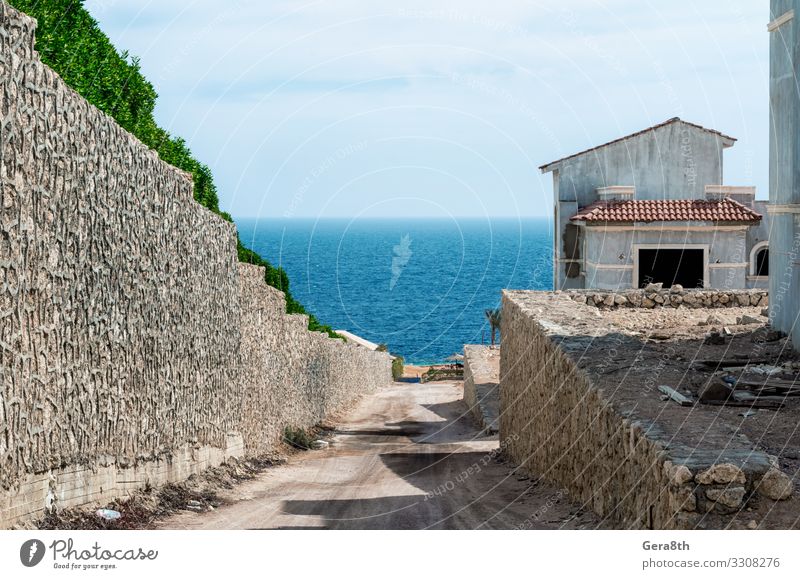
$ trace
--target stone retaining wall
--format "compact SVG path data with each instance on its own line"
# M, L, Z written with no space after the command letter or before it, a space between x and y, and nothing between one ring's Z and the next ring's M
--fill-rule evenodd
M0 1L0 284L0 527L41 514L45 507L61 507L106 500L135 487L179 480L232 456L263 451L276 441L284 425L307 427L390 380L390 359L386 353L368 352L308 331L306 316L286 316L283 294L263 284L263 271L237 263L235 227L194 202L191 176L169 165L67 86L55 72L43 65L34 49L35 21Z
M372 351L358 345L307 330L307 315L285 315L284 294L263 283L264 268L240 264L240 301L243 310L240 379L242 385L243 405L241 429L247 453L257 454L272 447L281 436L285 426L311 426L352 403L355 396L371 393L391 380L391 360L388 353Z
M752 306L768 307L769 302L768 291L754 290L680 289L664 289L653 287L652 289L626 290L611 292L604 290L567 290L563 292L577 302L600 307L654 308L662 306L670 307L717 308Z
M464 345L464 390L463 399L475 421L485 434L497 433L499 425L498 415L499 409L499 369L497 365L500 354L500 348L495 346Z
M792 491L791 481L775 467L770 457L760 451L729 448L701 450L677 444L653 423L637 418L635 411L622 411L614 406L606 392L594 386L585 372L579 369L564 344L571 339L569 330L548 318L550 301L537 299L536 292L503 292L503 339L500 368L500 439L508 441L507 451L512 460L530 473L561 485L569 491L571 498L623 528L694 528L701 519L706 526L725 528L725 517L739 509L746 497L755 492L772 499L786 498Z

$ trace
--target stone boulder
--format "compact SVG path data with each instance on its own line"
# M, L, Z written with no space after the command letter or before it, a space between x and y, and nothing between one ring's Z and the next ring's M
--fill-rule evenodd
M702 386L701 387L698 393L699 399L705 401L723 401L728 399L731 395L731 391L720 379L712 379ZM706 485L710 483L702 483Z
M689 468L684 465L674 465L668 461L664 465L664 472L670 483L677 486L684 485L692 481L694 476Z
M706 497L718 504L731 509L735 509L741 506L743 500L746 493L745 487L737 486L735 487L711 488L706 491Z
M787 499L792 495L794 488L792 479L784 473L778 469L773 467L768 470L760 480L757 487L757 491L760 495L773 500L783 500Z
M699 484L709 485L710 484L724 484L737 483L744 484L746 481L745 473L738 466L728 463L719 463L699 473L695 477L695 481Z
M641 307L643 301L644 295L640 292L632 292L627 297L629 303L635 307Z

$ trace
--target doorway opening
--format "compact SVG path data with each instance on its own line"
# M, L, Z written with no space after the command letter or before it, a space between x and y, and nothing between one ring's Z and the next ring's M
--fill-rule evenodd
M678 283L685 288L704 288L704 281L706 265L703 249L658 249L638 249L638 274L637 287L643 287L650 283L663 283L663 287L668 288Z

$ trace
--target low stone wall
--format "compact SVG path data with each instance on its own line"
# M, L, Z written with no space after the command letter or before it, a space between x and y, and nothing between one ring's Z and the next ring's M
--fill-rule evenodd
M478 426L487 434L497 433L499 426L499 365L500 351L499 347L472 345L464 345L464 390L463 399Z
M0 0L0 208L0 528L43 514L45 508L60 508L107 500L144 485L178 481L230 457L262 452L273 445L285 426L309 427L392 379L387 353L371 352L307 330L307 317L286 315L283 294L265 285L263 270L238 263L235 227L194 202L191 176L171 166L66 85L58 75L42 63L34 49L35 22Z
M537 292L505 292L503 296L503 339L500 368L500 439L508 441L507 454L525 470L567 488L572 498L622 528L693 529L702 518L708 526L725 527L724 519L711 520L710 516L725 516L739 510L745 498L756 491L770 499L783 498L791 494L791 481L776 468L765 453L745 448L696 449L676 443L673 437L664 435L657 424L638 418L635 411L616 408L607 392L595 387L586 373L577 367L575 359L586 347L586 336L573 335L550 315L559 296ZM569 301L559 306L568 311Z
M576 302L601 307L655 308L662 307L717 308L752 306L768 307L769 301L768 292L764 290L673 289L663 289L655 287L651 289L625 290L613 292L605 290L567 290L563 292Z

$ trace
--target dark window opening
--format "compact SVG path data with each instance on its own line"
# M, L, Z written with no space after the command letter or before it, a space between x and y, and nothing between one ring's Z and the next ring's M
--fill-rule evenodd
M581 228L573 224L567 224L564 229L563 236L563 250L566 259L579 260L581 259L581 249L582 243Z
M768 248L764 248L759 251L756 255L755 270L755 276L769 276L769 252Z
M581 273L581 267L580 263L572 262L566 262L565 265L565 272L567 278L574 279L580 277Z
M572 262L567 262L566 269L566 276L572 279L580 277L581 273L581 267L580 263L581 257L581 249L583 241L581 228L571 223L565 226L562 239L564 255L566 260L576 260Z
M704 276L705 268L704 251L700 249L639 249L638 254L639 274L638 287L643 287L650 283L662 283L665 288L678 284L686 288L704 288Z

